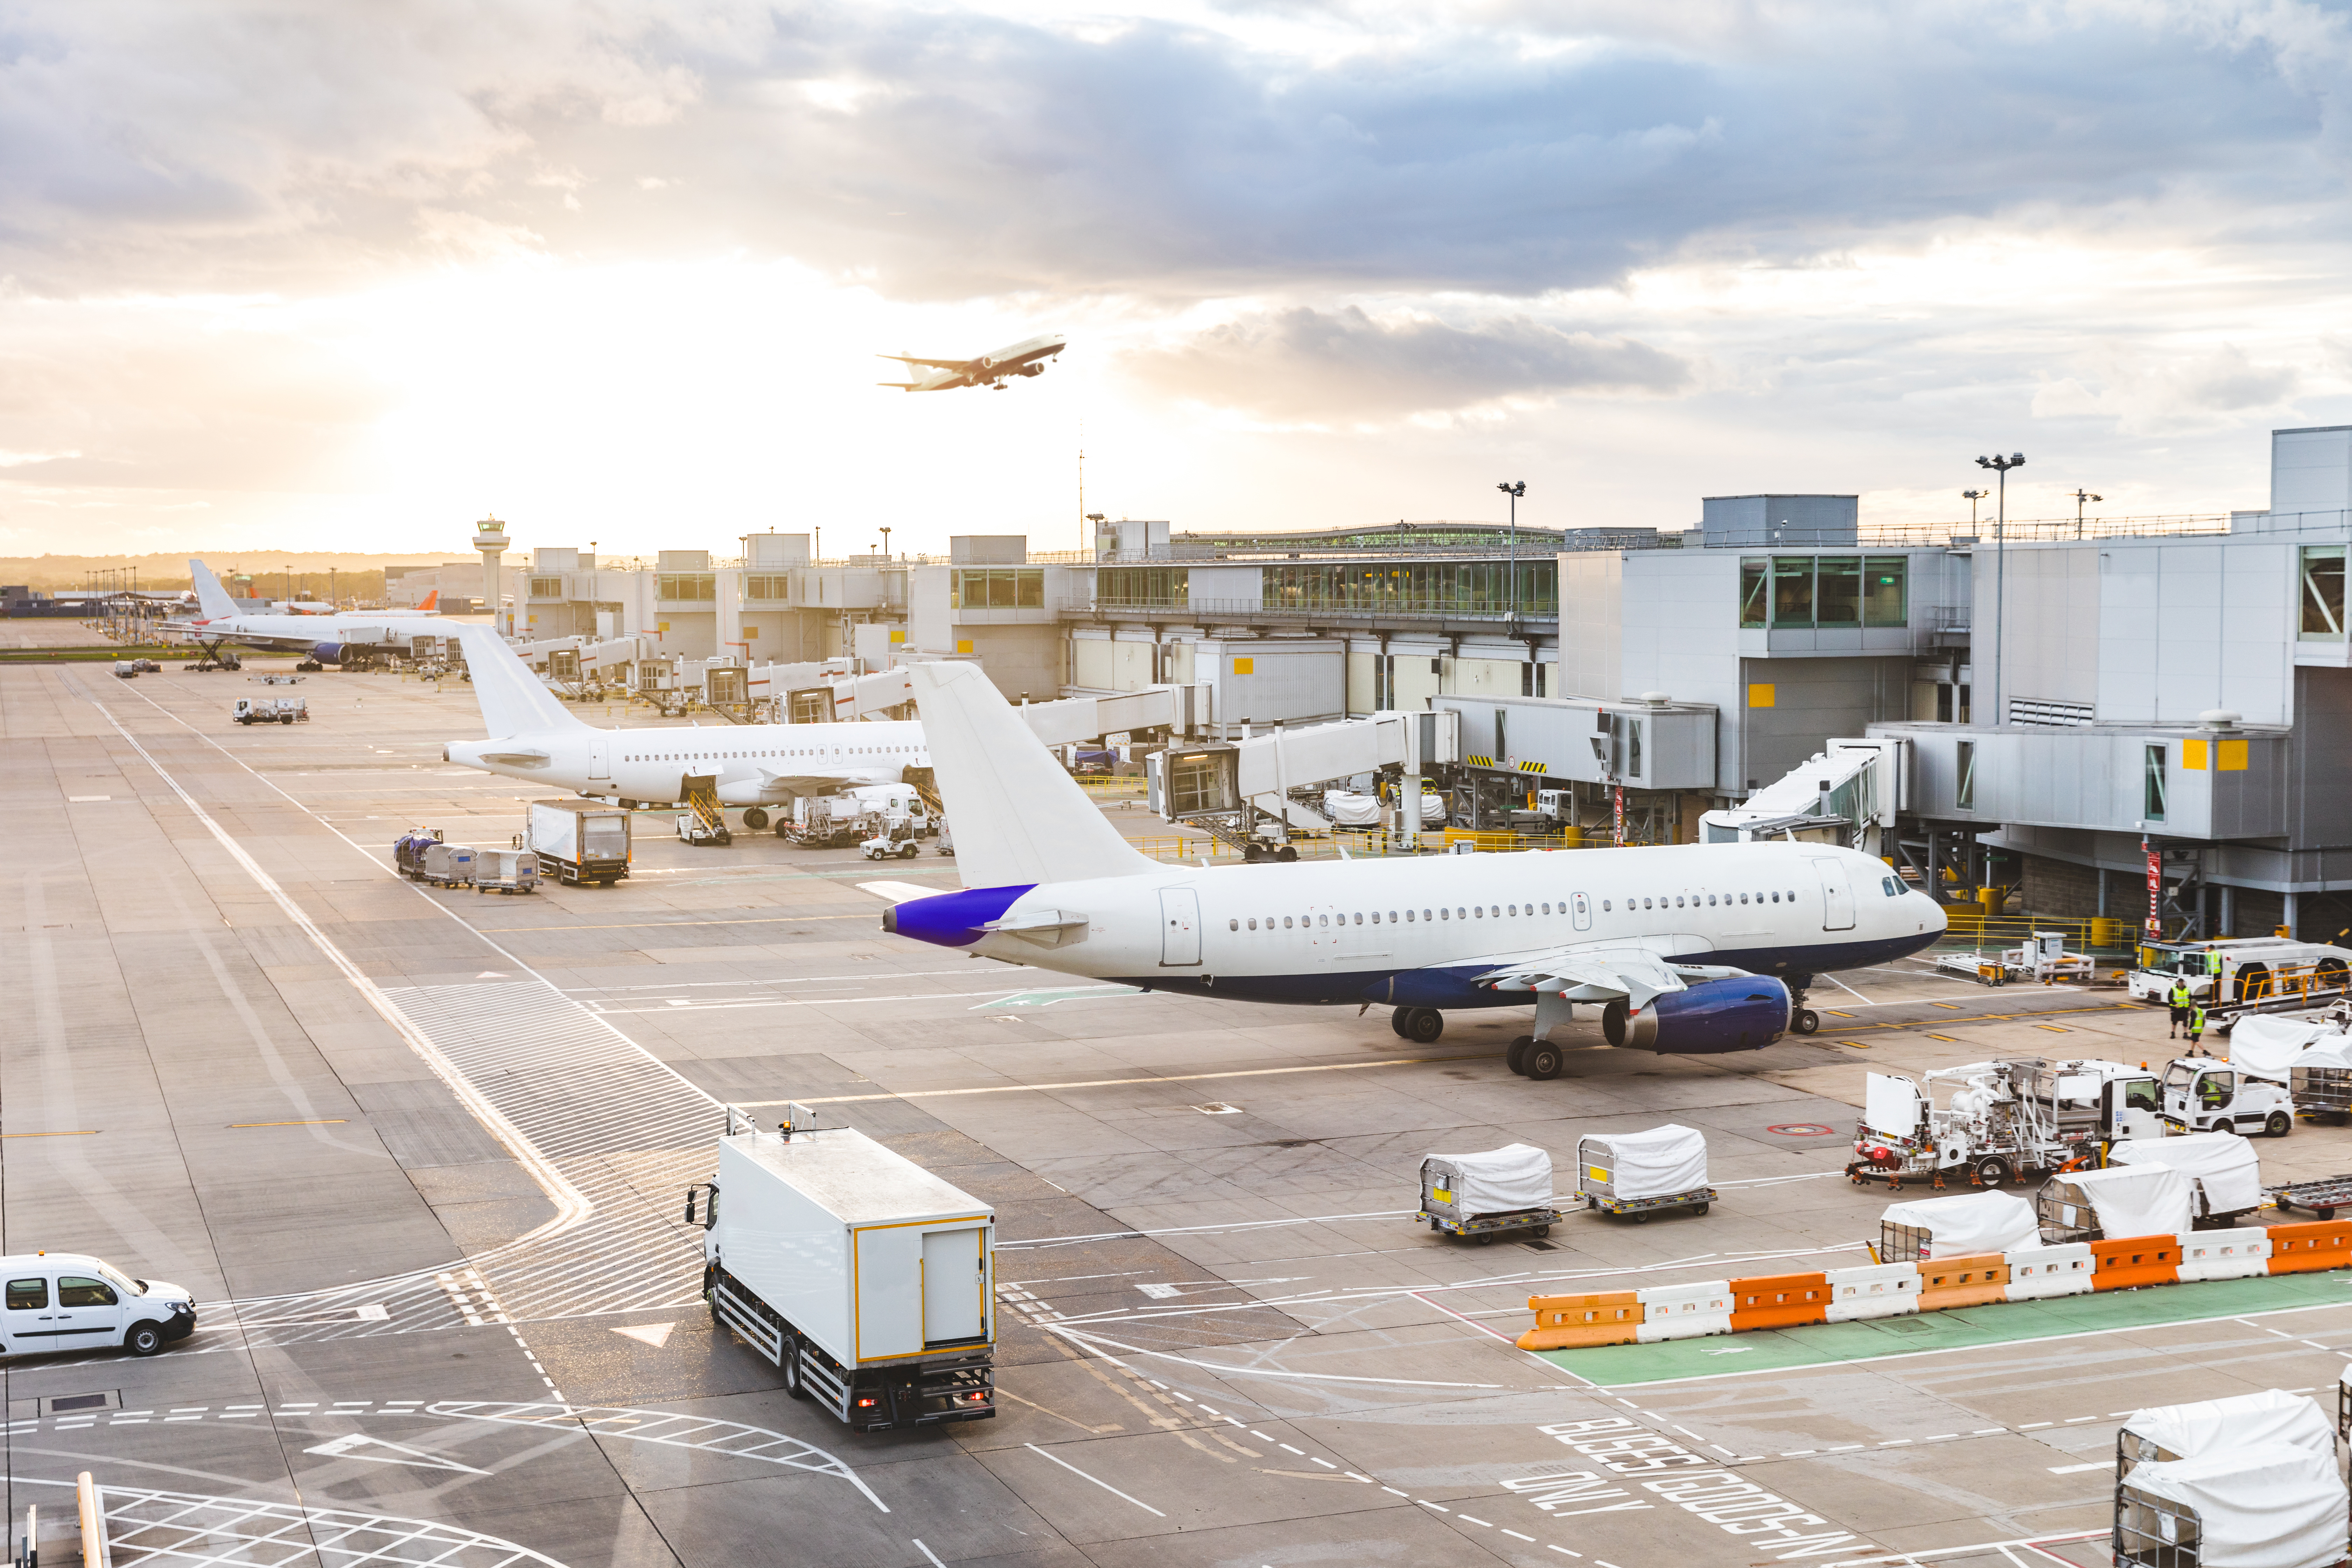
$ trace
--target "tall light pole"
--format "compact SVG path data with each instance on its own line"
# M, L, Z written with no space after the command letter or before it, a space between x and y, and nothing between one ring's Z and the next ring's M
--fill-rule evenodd
M1974 489L1962 491L1964 498L1971 501L1971 533L1975 531L1978 522L1978 503L1992 493L1989 491Z
M2101 495L2087 492L2080 488L2074 494L2074 499L2077 500L2078 510L2076 539L2081 539L2084 535L2084 507L2085 502L2101 502L2105 499Z
M888 539L893 529L886 526L879 529L882 539L882 554L887 563L889 556Z
M2007 471L2024 465L2026 459L2021 452L2007 456L1978 457L1979 466L1997 472L1996 572L1996 598L1994 629L1995 658L1993 695L1994 727L2005 726L2006 718L2003 679L2005 589L2005 483Z
M1510 498L1510 514L1508 540L1509 573L1509 584L1507 593L1508 624L1511 633L1516 634L1517 618L1517 584L1516 572L1516 501L1525 494L1527 487L1524 480L1497 482L1496 489Z

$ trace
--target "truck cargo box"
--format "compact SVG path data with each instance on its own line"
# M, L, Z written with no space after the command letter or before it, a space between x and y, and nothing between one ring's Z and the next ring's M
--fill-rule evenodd
M787 1389L819 1399L852 1426L869 1430L993 1415L992 1209L855 1129L824 1129L786 1133L736 1130L721 1139L705 1219L707 1280L715 1321L735 1331L784 1372ZM735 1111L730 1127L743 1128L750 1120Z
M632 856L631 813L599 800L571 799L530 802L526 847L537 855L539 873L562 882L606 884L628 877Z

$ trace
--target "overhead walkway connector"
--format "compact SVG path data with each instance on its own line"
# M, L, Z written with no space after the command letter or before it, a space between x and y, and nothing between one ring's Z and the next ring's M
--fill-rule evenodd
M1707 811L1701 817L1703 840L1709 844L1779 839L1832 843L1882 856L1891 853L1897 815L1907 804L1908 740L1901 737L1830 739L1825 749L1771 784L1754 792L1738 806Z
M1233 742L1173 748L1148 759L1147 782L1150 808L1169 821L1192 824L1249 853L1265 842L1282 844L1291 832L1328 835L1335 825L1318 807L1323 786L1338 780L1383 773L1408 780L1418 779L1427 768L1459 759L1459 716L1450 712L1382 711L1368 718L1271 731Z

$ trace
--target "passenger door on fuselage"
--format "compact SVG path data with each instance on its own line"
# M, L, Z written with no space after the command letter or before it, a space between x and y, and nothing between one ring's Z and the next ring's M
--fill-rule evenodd
M1836 859L1816 858L1811 862L1817 875L1824 899L1823 931L1852 931L1855 923L1855 909L1853 890L1844 865Z
M1201 962L1200 910L1197 891L1192 888L1160 889L1163 949L1161 966L1197 966Z

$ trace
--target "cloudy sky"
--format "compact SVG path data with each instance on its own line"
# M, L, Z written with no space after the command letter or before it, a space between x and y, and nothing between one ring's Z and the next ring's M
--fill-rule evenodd
M2024 449L2012 511L2055 516L2086 486L2108 514L2209 512L2265 504L2269 428L2352 420L2347 15L2295 0L1912 5L1627 0L1148 0L1140 6L517 0L18 2L0 24L0 552L283 546L429 551L494 509L522 543L720 550L751 529L824 529L824 549L940 546L950 531L1025 531L1040 550L1076 545L1080 442L1089 509L1216 529L1501 516L1496 479L1525 479L1528 522L1687 526L1706 493L1860 491L1866 519L1964 518L1979 451ZM1049 374L1007 391L905 395L877 352L968 354L1052 330L1072 343Z

